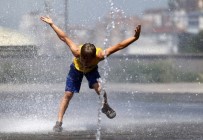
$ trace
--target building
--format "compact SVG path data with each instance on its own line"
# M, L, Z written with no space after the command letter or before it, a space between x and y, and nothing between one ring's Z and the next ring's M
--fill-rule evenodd
M174 25L175 26L180 30L185 31L187 29L188 23L188 17L186 11L182 9L183 10L178 11L174 11L172 14L172 18Z
M188 22L186 30L188 32L196 34L200 31L203 30L203 12L201 11L202 12L198 11L194 11L196 12L192 12L188 13L187 17L188 15L187 22Z
M159 9L149 9L144 12L143 19L144 20L152 22L152 23L154 27L167 26L171 26L172 24L169 10L164 8L163 9L161 8Z
M177 9L174 9L174 10L171 15L174 25L180 30L184 31L182 32L187 32L196 34L200 31L203 30L203 0L196 0L190 1L192 0L188 0L186 1L181 3Z
M181 30L176 30L178 29L173 26L173 23L170 15L171 13L166 9L147 9L142 16L141 22L142 26L142 32L140 38L140 40L136 43L136 47L130 47L128 51L129 51L130 54L138 54L143 55L141 54L149 55L153 55L170 54L174 54L178 53L177 38L177 33Z
M95 38L94 39L95 43L104 46L105 39L108 40L109 46L114 45L127 38L133 35L134 34L134 30L137 25L140 24L142 25L142 32L139 40L135 42L129 47L121 51L116 53L116 55L127 54L138 55L136 54L143 55L151 55L170 54L174 54L178 53L177 42L177 34L178 30L171 25L173 25L171 20L170 15L166 9L149 9L151 10L147 10L145 14L140 18L136 16L130 17L126 17L120 13L114 13L114 19L113 19L108 15L103 19L95 25L95 29L93 29L94 33L93 34ZM105 38L108 33L108 23L111 27L113 22L114 28L112 29L110 34L108 38Z

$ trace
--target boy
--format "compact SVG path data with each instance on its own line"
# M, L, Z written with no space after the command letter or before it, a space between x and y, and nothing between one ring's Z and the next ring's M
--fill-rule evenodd
M82 47L76 45L60 28L55 25L51 18L42 16L41 20L50 25L60 39L66 43L70 49L74 57L73 63L70 65L70 69L66 80L66 84L64 96L63 96L61 101L58 115L58 119L53 129L56 132L61 132L62 130L62 123L63 117L71 99L73 96L75 92L79 92L83 76L87 78L89 84L89 88L94 89L98 95L100 94L101 90L101 85L99 81L96 79L100 78L100 76L98 72L98 68L97 64L105 58L118 51L125 48L138 39L141 31L141 24L136 27L134 36L127 39L121 42L116 45L110 47L105 50L103 50L100 48L96 48L93 44L87 43L83 45L82 46ZM115 117L116 116L116 112L108 105L106 92L104 90L104 101L102 109L102 112L106 114L107 117L111 119Z

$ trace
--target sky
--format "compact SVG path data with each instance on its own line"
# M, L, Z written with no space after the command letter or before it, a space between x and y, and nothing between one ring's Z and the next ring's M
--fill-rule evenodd
M45 1L49 1L50 2L51 10L52 14L57 15L63 15L64 13L64 0L4 0L0 0L0 10L1 8L0 17L0 26L6 27L14 29L18 29L22 16L32 11L39 11L45 14L46 14L44 8L44 3ZM110 9L110 5L108 2L111 0L69 0L69 9L68 13L69 17L69 23L72 24L89 24L93 23L98 20L99 17L103 17ZM143 11L150 8L160 8L167 7L167 1L169 0L112 0L114 4L114 7L117 7L123 10L126 16L130 16L135 15L141 16L143 15Z

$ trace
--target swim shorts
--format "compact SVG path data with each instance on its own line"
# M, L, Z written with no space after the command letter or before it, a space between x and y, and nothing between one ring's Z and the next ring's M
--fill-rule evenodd
M84 73L80 71L78 71L75 67L73 63L70 66L70 68L67 78L66 77L66 82L65 91L69 91L73 93L79 93L83 77L84 76L85 76L88 82L89 86L89 88L93 89L93 84L98 83L98 81L97 81L100 77L100 75L98 71L98 66L97 66L92 70L90 72Z

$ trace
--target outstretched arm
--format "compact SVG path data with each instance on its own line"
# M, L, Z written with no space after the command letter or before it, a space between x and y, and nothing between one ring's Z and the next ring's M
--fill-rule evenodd
M119 43L106 49L106 52L103 51L101 55L102 55L102 57L103 59L105 55L108 56L118 51L127 47L135 41L139 39L140 34L141 30L141 25L138 25L135 30L135 32L134 36L122 41L122 42Z
M50 25L55 32L59 38L61 40L65 42L69 47L75 57L78 57L80 53L79 50L80 50L78 46L76 46L76 44L63 32L60 28L56 26L50 17L41 16L43 17L39 18L46 23Z

